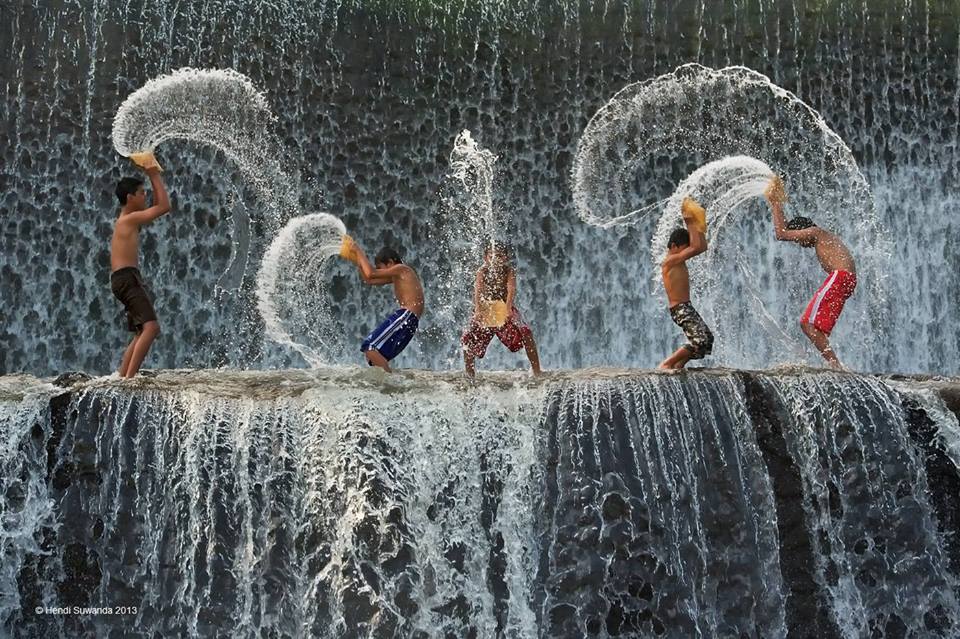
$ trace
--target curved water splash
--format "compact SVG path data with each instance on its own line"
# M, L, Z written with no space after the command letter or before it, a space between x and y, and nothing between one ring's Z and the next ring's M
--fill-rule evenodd
M338 217L325 213L316 213L294 218L277 235L265 253L257 277L257 306L263 319L267 336L274 341L291 347L313 366L329 363L331 355L339 351L338 331L333 330L331 310L332 302L328 290L330 258L338 255L342 238L346 231L344 224Z
M760 159L792 180L794 193L798 194L805 206L829 212L828 202L844 203L853 214L848 217L873 226L871 190L846 144L827 124L822 116L792 93L772 83L765 75L739 65L716 70L693 63L680 66L673 72L623 88L591 118L579 142L572 172L575 205L583 221L603 228L622 224L658 210L658 202L646 193L659 188L641 180L648 165L658 164L665 153L684 154L697 166L725 156L746 155Z
M262 220L269 228L276 228L290 213L298 210L296 185L283 166L281 145L273 132L276 119L263 95L245 75L229 69L197 69L186 67L150 80L126 99L118 109L113 122L113 144L118 153L126 157L138 152L153 151L162 143L169 140L183 140L214 148L231 161L241 173L242 188L251 188L257 198ZM238 287L248 261L250 246L250 216L243 206L235 206L233 212L234 232L231 262L221 280L231 280L234 288Z
M849 349L874 350L882 348L879 336L886 327L890 241L874 211L870 187L845 143L814 109L761 74L740 66L717 70L689 63L666 75L625 87L594 115L580 140L572 173L575 205L582 220L601 229L637 223L666 208L670 213L662 218L651 244L653 261L660 261L672 221L679 219L679 202L688 191L706 199L708 214L714 220L709 249L691 275L695 301L717 336L713 357L723 363L739 363L761 343L766 361L813 361L813 354L782 328L794 320L823 277L814 257L789 246L773 251L762 237L773 232L766 205L758 198L771 171L786 177L790 197L786 215L807 214L819 225L840 234L857 261L860 288L838 326ZM662 177L664 170L678 179L686 175L671 196ZM758 325L773 339L756 339ZM740 298L732 304L728 293L739 289ZM729 213L740 206L736 225Z
M665 250L671 229L682 224L681 205L684 198L691 197L708 211L709 229L708 235L717 235L728 222L734 210L751 199L762 195L774 173L765 162L746 156L734 156L711 162L699 168L681 182L670 197L660 202L662 214L651 242L651 251L654 261L658 262ZM708 252L705 256L709 259L712 254Z

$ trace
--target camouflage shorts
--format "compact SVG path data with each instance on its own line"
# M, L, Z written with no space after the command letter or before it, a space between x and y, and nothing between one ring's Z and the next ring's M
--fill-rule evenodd
M672 319L683 331L689 342L683 346L692 353L691 359L700 359L711 353L714 339L712 334L702 318L690 302L684 302L669 308Z

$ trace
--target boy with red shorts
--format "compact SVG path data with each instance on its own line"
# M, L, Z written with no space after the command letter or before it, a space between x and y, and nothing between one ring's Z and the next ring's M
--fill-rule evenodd
M522 346L525 350L534 375L539 375L541 371L537 349L531 330L524 322L514 303L516 292L516 274L510 263L508 247L499 244L487 247L484 253L484 263L477 272L473 301L474 310L469 327L461 338L466 372L471 377L475 375L475 359L484 357L488 345L495 335L512 352L518 352Z
M806 248L815 248L818 260L828 276L808 304L801 318L801 328L832 368L841 368L840 363L829 342L829 337L846 301L853 293L857 283L855 263L848 249L836 235L818 227L809 218L797 217L785 222L783 206L787 198L782 180L775 176L765 191L765 195L771 207L776 239L795 242Z

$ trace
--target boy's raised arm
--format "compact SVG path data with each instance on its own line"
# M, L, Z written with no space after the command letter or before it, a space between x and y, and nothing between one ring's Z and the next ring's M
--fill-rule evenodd
M170 200L161 175L159 166L152 166L144 170L150 179L153 196L153 205L143 210L128 215L128 219L138 225L146 224L163 215L170 211Z
M381 285L391 283L393 279L392 273L389 273L390 269L378 269L373 267L370 263L367 257L359 245L355 245L355 263L357 264L362 280L369 285Z
M783 207L787 197L782 179L778 176L774 176L763 194L770 205L776 239L782 241L789 241L798 242L813 239L816 233L816 229L811 228L799 230L791 230L787 228Z

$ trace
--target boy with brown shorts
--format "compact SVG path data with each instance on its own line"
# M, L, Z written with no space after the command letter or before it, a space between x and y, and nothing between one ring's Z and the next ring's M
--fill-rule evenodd
M123 305L126 312L128 329L135 334L122 357L119 373L122 377L130 378L136 375L160 329L150 296L138 266L139 232L142 227L170 211L169 198L161 176L161 168L151 153L139 154L135 160L150 178L154 201L152 206L148 207L142 178L126 176L117 183L116 194L121 206L114 228L111 243L111 289L114 295Z

